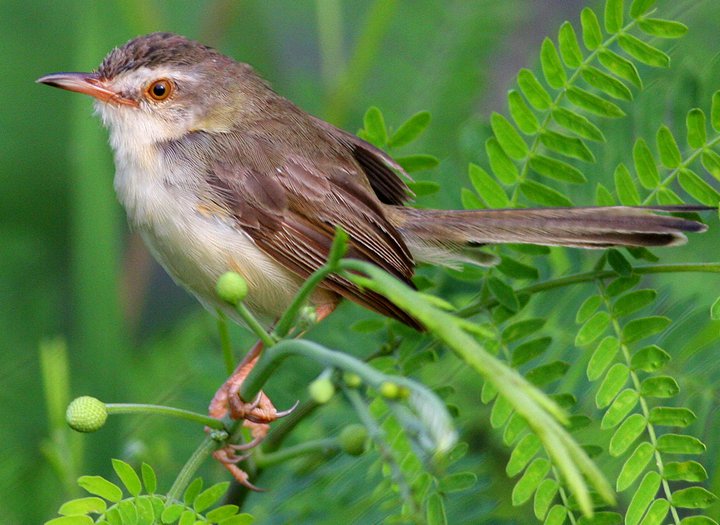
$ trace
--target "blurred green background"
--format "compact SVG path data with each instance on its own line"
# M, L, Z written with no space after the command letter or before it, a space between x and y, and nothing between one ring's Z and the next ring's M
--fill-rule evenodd
M469 161L485 164L483 143L488 134L487 119L491 111L506 111L504 98L519 67L536 67L540 43L567 19L576 24L581 7L598 3L569 0L366 0L303 0L133 1L0 1L0 44L4 68L0 80L0 350L3 356L0 439L0 512L5 523L38 523L53 516L58 504L73 494L73 479L81 474L110 473L110 456L153 463L166 487L202 435L198 427L159 418L114 417L100 434L72 436L57 419L62 405L49 415L42 386L39 345L58 346L57 335L67 340L71 385L64 391L61 372L52 382L52 400L89 393L107 401L164 403L203 411L224 374L212 318L166 277L128 230L112 189L113 166L105 132L94 116L89 99L34 84L35 79L50 72L96 68L107 51L137 35L155 30L172 31L200 40L253 65L280 92L306 110L353 132L359 128L366 107L377 104L394 127L418 110L431 110L434 123L414 148L439 156L439 169L418 175L441 183L443 193L421 201L423 205L458 207ZM710 1L659 2L661 15L682 19L692 29L685 39L667 44L674 61L672 71L648 72L646 87L627 118L610 129L610 146L598 154L598 163L586 171L593 181L607 180L621 156L628 157L633 137L651 138L662 121L679 131L688 108L708 107L710 94L720 87L720 5ZM283 523L290 516L321 524L314 498L371 490L362 470L353 470L353 461L331 460L322 476L301 477L301 469L282 469L263 478L260 485L278 487L266 495L252 496L248 508L264 523ZM486 424L474 417L463 438L471 441L482 488L457 503L457 512L476 524L512 487L502 476L503 455L485 435ZM720 439L710 433L717 393L717 325L712 325L690 358L696 401L707 409L707 429L696 430L711 448L708 458L717 453ZM687 276L682 283L663 282L668 299L682 287L682 303L665 305L692 328L693 316L703 316L717 295L717 280ZM280 408L306 396L304 387L319 369L300 363L286 369L270 389ZM680 249L668 250L664 260L717 260L718 223L710 218L711 232ZM317 328L311 336L338 348L347 348L346 331L332 329L372 315L346 304L336 315L337 324ZM316 417L300 435L333 432L352 419L339 404ZM349 496L347 511L361 524L377 519ZM559 271L584 265L583 255L561 255L552 260ZM354 341L351 352L367 356L376 341L371 338ZM576 203L592 204L593 186L574 188ZM456 381L469 384L469 403L477 403L477 384L460 374ZM239 329L233 335L239 348L250 343L250 338ZM212 464L205 474L223 480L224 473Z

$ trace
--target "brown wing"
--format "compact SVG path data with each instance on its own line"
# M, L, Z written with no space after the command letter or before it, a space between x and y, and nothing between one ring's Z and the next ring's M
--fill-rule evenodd
M363 174L357 172L357 165L333 154L309 162L305 157L282 154L266 143L262 148L253 147L248 151L237 152L241 160L216 164L206 178L219 204L231 212L239 224L262 250L288 269L305 278L325 263L332 243L336 226L341 226L349 236L348 257L369 261L409 284L415 262L399 233L386 218L380 202L363 183ZM323 283L324 287L375 311L418 327L418 322L380 294L360 288L341 276L332 275Z

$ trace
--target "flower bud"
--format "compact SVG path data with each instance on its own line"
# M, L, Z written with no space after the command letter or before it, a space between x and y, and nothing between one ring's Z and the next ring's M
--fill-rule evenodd
M103 402L91 396L82 396L73 400L68 406L66 412L66 420L69 426L75 431L88 433L97 431L104 425L107 418L107 408Z
M366 427L360 424L351 424L343 428L338 437L338 439L341 449L346 453L353 456L357 456L365 452L367 443L368 433Z
M401 394L401 390L399 386L395 383L385 381L380 385L379 390L380 395L388 399L398 399Z
M351 372L344 372L343 379L346 385L350 388L358 388L362 383L362 378L358 374Z
M325 404L335 395L335 387L330 379L326 377L322 377L317 379L310 384L308 388L311 398L316 402L320 404Z
M246 280L239 274L235 272L226 272L217 280L216 287L216 291L219 297L224 301L232 305L236 305L242 301L246 296L248 292L248 288Z

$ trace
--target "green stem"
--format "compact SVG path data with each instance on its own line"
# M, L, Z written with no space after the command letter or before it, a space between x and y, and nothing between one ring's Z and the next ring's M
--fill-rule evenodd
M235 308L243 320L253 333L254 332L263 343L266 349L272 346L276 343L275 338L269 334L243 303L239 303Z
M215 440L208 435L196 449L180 471L173 484L167 494L168 501L180 501L182 494L190 483L198 470L202 464L212 452L216 448L217 444Z
M580 273L546 281L518 289L515 293L532 295L541 292L566 286L617 277L618 273L613 270L599 271L595 270L588 272ZM720 263L683 263L678 264L646 265L633 267L633 272L642 275L666 273L683 273L690 272L713 273L720 273ZM458 316L468 317L483 311L493 308L499 304L495 298L490 298L477 304L464 308L458 312Z
M187 410L158 405L144 404L109 403L105 405L109 414L144 414L165 415L200 423L213 429L220 430L225 430L225 426L222 421L203 414L198 413Z
M257 455L256 460L256 466L259 468L266 468L305 455L317 453L325 455L330 453L339 451L340 447L336 438L326 438L317 440L304 442L294 446L288 447L276 452Z
M287 308L278 322L274 331L274 335L278 338L282 338L286 336L292 327L298 315L298 312L307 301L314 290L324 279L336 269L334 264L324 266L311 275L308 279L304 281L289 307Z
M230 338L227 317L219 308L217 311L217 326L220 339L221 347L222 352L227 374L229 375L233 373L235 366L235 362L232 350L232 346Z

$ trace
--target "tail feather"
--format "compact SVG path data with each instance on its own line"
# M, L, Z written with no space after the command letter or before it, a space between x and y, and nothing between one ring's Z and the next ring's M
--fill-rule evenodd
M457 211L415 209L404 207L393 207L391 219L403 236L411 249L417 250L420 260L429 246L435 248L442 245L451 245L514 243L587 248L604 248L614 246L670 246L686 243L685 232L701 232L707 229L705 225L697 221L675 216L661 215L654 212L694 212L712 209L704 206L680 206L630 207L619 206L613 207L546 208Z

